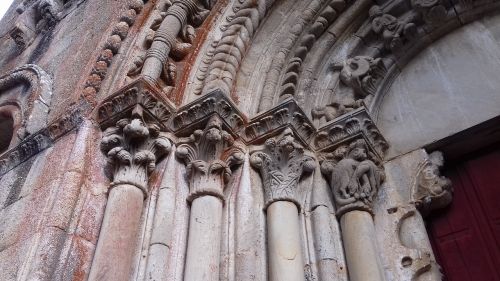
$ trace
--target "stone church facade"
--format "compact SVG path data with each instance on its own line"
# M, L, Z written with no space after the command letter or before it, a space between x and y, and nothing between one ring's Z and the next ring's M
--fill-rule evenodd
M500 252L485 244L489 263L471 264L465 257L484 258L472 251L462 253L463 265L446 254L446 234L460 246L471 236L429 230L435 216L446 216L466 195L441 171L472 152L489 147L500 139L500 80L498 76L500 65L500 2L492 0L121 0L16 0L0 23L0 280L224 280L323 281L442 280L444 274L451 280L500 280ZM490 198L480 204L491 212L491 236L500 234L500 213ZM478 278L487 271L480 266L487 266L493 277ZM462 272L477 279L455 279Z

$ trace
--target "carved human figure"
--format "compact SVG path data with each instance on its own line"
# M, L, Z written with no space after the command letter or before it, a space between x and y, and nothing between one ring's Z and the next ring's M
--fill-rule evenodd
M384 46L389 50L393 51L397 50L403 46L405 39L409 40L415 36L416 32L416 26L414 23L407 21L402 21L393 16L389 14L384 13L380 6L374 5L369 11L369 15L372 22L372 28L375 33L380 34L384 42Z
M345 154L343 159L331 167L331 181L332 189L337 207L337 215L340 216L346 212L356 209L371 212L371 205L374 197L377 192L383 178L383 173L372 160L368 159L366 144L364 140L356 140L347 147L342 147L338 149L337 154Z
M452 199L452 192L451 181L445 177L440 175L439 168L443 166L444 160L442 153L437 151L430 154L428 159L423 164L420 168L416 178L416 185L414 188L413 200L416 206L423 215L427 215L432 210L444 207L450 203Z

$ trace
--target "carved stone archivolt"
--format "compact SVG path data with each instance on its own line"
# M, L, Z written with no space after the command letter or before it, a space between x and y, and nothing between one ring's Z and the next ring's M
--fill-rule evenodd
M262 177L265 194L265 206L266 208L275 201L289 201L295 203L300 211L305 195L305 190L299 187L299 182L304 172L311 172L315 169L316 165L315 159L304 148L300 143L296 141L293 133L291 129L286 129L279 137L267 139L263 147L252 152L250 161L253 167L259 171Z
M242 149L235 145L233 136L222 128L223 124L221 118L214 114L209 120L204 130L196 130L187 138L181 138L178 143L178 147L175 155L186 163L187 171L187 175L190 181L190 193L187 201L192 201L199 196L210 195L217 197L224 201L223 188L230 178L232 174L231 168L241 164L244 159L244 154Z
M112 167L113 182L111 183L111 187L124 184L129 184L138 187L146 194L148 193L147 187L148 177L154 169L157 161L167 154L170 150L172 145L169 139L157 124L149 124L144 121L143 114L143 110L140 106L136 106L132 113L131 117L122 119L116 122L115 126L107 128L104 132L101 144L101 150L107 157Z
M445 177L441 175L439 169L444 165L444 159L442 153L437 151L430 154L426 160L420 165L412 188L412 201L422 214L424 216L436 209L442 208L451 203L453 190L451 185L451 181Z

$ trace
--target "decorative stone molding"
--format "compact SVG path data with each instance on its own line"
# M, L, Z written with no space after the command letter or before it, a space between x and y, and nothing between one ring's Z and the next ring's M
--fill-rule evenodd
M51 143L51 139L43 132L38 134L33 135L23 140L20 144L6 152L0 155L0 177L17 166L43 150L49 147Z
M262 177L265 195L265 208L277 201L287 201L295 203L300 211L302 207L306 191L299 187L299 180L304 172L311 172L316 168L316 163L314 159L295 138L292 130L288 128L284 130L279 137L267 139L264 145L256 149L252 152L250 161L251 165L259 171Z
M0 177L6 173L52 145L55 141L78 126L82 121L82 116L78 110L73 110L50 124L46 127L34 133L29 135L25 138L15 147L7 151L0 155Z
M17 68L4 75L0 76L0 96L4 90L5 91L19 85L28 84L30 90L28 104L25 105L20 102L24 117L21 126L22 127L18 134L21 139L26 136L34 133L44 128L47 124L47 117L51 100L52 92L52 81L49 75L42 69L38 66L33 64L28 64Z
M376 195L381 184L384 179L383 171L370 158L368 154L368 148L365 139L357 139L346 145L340 146L332 153L327 155L321 165L322 171L327 177L330 182L336 205L336 212L339 219L344 214L353 210L360 210L372 213L372 205L375 194Z
M146 196L148 192L147 187L149 174L154 170L156 163L164 156L170 152L172 144L165 134L157 124L145 122L142 107L137 105L132 112L131 117L122 119L116 122L116 125L108 128L104 131L101 143L101 150L108 158L113 170L113 180L111 187L126 184L132 185L141 189Z
M233 102L224 94L220 90L216 90L180 108L173 118L171 125L173 131L181 135L185 132L191 130L191 127L199 124L205 122L208 118L214 114L217 114L228 128L230 128L230 133L235 134L243 129L246 119Z
M424 216L428 214L433 210L442 208L451 203L453 190L451 185L451 181L445 177L440 175L439 169L443 166L444 162L442 152L436 151L429 155L428 159L423 162L419 166L412 189L412 201L422 214Z
M251 143L259 141L280 130L286 127L293 129L296 133L299 139L303 144L307 144L313 135L315 129L313 125L299 106L295 100L291 98L274 107L274 108L255 117L251 121L245 128L245 132L244 137L246 141Z
M295 95L297 84L299 82L298 77L301 70L301 66L309 51L317 40L338 17L338 15L342 13L347 5L346 1L342 0L333 0L328 3L317 16L315 20L309 25L304 27L309 27L300 37L296 45L292 47L292 54L287 61L288 63L284 68L284 72L282 77L281 86L279 90L279 95L282 99ZM309 16L312 14L310 10L308 8L302 13ZM321 7L319 1L312 1L316 7Z
M138 14L140 13L144 6L143 0L130 0L128 6L128 10L121 15L118 23L116 23L110 34L108 36L99 54L89 75L84 83L83 96L85 98L92 103L95 96L100 89L102 82L105 78L114 56L118 53L122 45L122 43L127 37L130 27L134 24Z
M361 107L356 110L343 115L334 120L319 128L312 141L312 147L318 151L333 151L338 147L355 138L363 138L365 141L369 149L368 154L373 156L372 159L377 160L382 159L385 151L388 147L388 144L371 119L370 115L365 107Z
M136 65L137 69L132 72L137 72L142 66L141 73L147 79L155 82L159 77L168 86L175 86L175 66L168 61L170 55L178 59L184 57L190 51L194 37L194 27L190 25L198 26L202 24L205 19L208 15L213 1L185 0L174 0L171 5L167 10L164 17L159 25L154 24L151 29L155 31L150 46L144 58L143 64L140 59ZM179 35L183 43L177 39Z
M213 42L214 46L207 59L208 63L202 67L207 70L202 72L198 77L203 85L201 93L205 93L210 92L217 88L221 89L224 93L229 94L231 90L235 77L247 47L262 20L274 1L256 0L241 0L235 2L229 10L233 12L225 18L227 22L221 27L222 34L220 40Z
M119 90L102 102L101 106L99 107L97 120L105 127L110 124L121 118L133 109L138 105L142 107L143 111L143 118L149 122L154 122L163 129L166 129L166 123L174 113L175 107L169 100L162 97L161 91L148 81L143 79L138 79Z
M175 155L186 162L187 168L187 174L190 180L190 193L188 197L188 201L192 202L195 198L206 195L212 195L224 201L223 188L232 175L231 168L238 165L242 164L244 159L244 153L242 149L235 145L233 137L228 132L223 129L223 120L217 115L212 115L209 120L204 130L196 130L187 138L181 138Z

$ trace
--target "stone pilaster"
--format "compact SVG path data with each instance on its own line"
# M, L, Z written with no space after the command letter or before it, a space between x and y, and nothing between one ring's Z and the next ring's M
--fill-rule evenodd
M222 214L224 199L224 187L232 174L231 167L241 164L244 159L243 151L235 146L233 137L222 128L223 123L218 115L212 115L209 120L204 130L196 130L188 138L180 140L176 155L186 163L190 189L190 193L187 199L191 204L191 208L186 262L184 280L191 281L214 281L219 280L220 249Z
M129 118L123 118L117 121L115 125L106 129L101 142L101 150L108 158L112 171L112 180L107 204L96 250L90 274L89 280L128 280L132 271L133 258L136 247L144 199L148 192L148 177L155 168L155 164L171 150L171 142L155 123L147 123L143 117L143 109L140 105L136 105Z
M299 182L304 172L312 172L316 166L314 158L307 155L302 145L297 142L291 130L287 128L279 137L268 139L262 147L252 153L250 162L259 171L263 180L265 196L265 206L267 213L269 272L269 280L305 280L302 246L300 235L300 222L298 214L303 202L306 191L300 187Z

